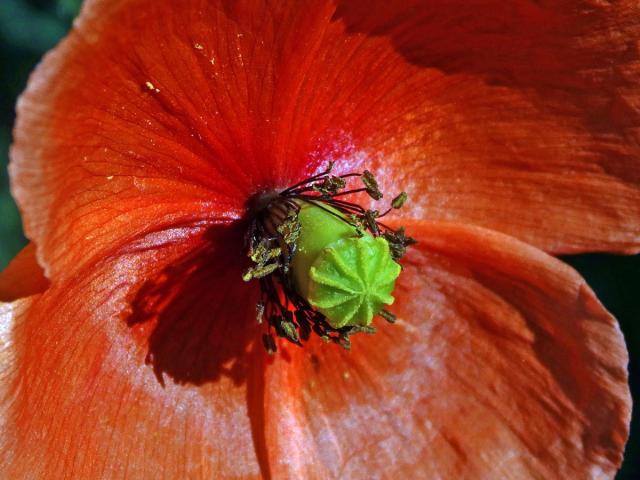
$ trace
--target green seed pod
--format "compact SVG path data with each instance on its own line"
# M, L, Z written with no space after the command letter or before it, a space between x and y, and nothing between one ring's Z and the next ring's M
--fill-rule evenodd
M296 289L315 308L322 313L333 328L341 328L347 326L370 326L373 317L381 312L384 305L391 305L394 300L392 293L401 268L392 258L387 240L381 237L374 237L367 233L359 236L356 228L346 222L342 214L328 207L301 203L299 218L301 229L300 236L297 242L297 250L291 265Z

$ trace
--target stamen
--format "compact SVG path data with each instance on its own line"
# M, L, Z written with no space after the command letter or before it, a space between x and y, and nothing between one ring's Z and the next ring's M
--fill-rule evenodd
M392 200L391 207L382 214L344 199L350 195L365 192L373 199L380 200L383 195L373 174L366 170L362 173L350 173L337 176L331 174L334 163L330 163L327 169L278 193L262 195L256 199L253 219L246 238L247 254L253 265L242 274L245 281L259 279L261 294L256 309L256 319L266 330L262 337L265 349L270 353L278 351L274 335L300 346L314 334L326 342L333 342L348 349L351 345L349 337L357 333L374 334L376 329L369 325L371 315L379 315L391 324L396 316L378 305L394 301L390 294L400 268L396 263L415 240L406 236L403 227L395 231L378 220L394 209L402 208L408 198L404 191ZM365 280L358 280L354 273L344 273L330 278L325 275L334 275L330 262L326 274L316 270L315 277L321 285L311 298L307 290L309 265L300 266L303 258L309 255L309 246L296 258L302 233L301 214L303 208L317 208L325 214L324 219L333 218L334 227L342 223L340 238L352 238L351 243L341 244L341 249L350 248L352 242L356 250L366 248L358 243L359 238L367 241L367 253L340 253L348 258L373 256L374 262L367 267L360 266L356 269L385 267L388 274L377 270L367 273ZM355 299L353 304L345 303L338 305L335 299L322 297L321 290L342 282L340 275L346 275L353 279L355 287L347 287ZM388 260L375 260L372 239L378 238L381 246L377 247ZM359 178L365 187L347 188L351 178ZM378 282L369 286L359 283L370 278ZM385 290L374 290L382 283ZM323 222L318 228L326 230Z
M361 177L362 181L366 188L367 193L375 200L380 200L383 196L379 189L378 183L372 173L367 170L365 170Z

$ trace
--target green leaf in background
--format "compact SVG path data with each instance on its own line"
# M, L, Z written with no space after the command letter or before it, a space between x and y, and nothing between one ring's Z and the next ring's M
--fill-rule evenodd
M83 0L58 0L57 5L59 15L65 18L74 18L79 11L82 1Z
M82 0L59 0L55 2L43 0L0 0L0 42L2 46L0 53L0 269L4 268L9 261L27 243L22 233L20 217L16 206L10 194L7 170L9 145L11 141L11 131L15 118L14 107L18 94L25 88L28 76L42 55L56 44L68 30L72 21L79 9Z
M9 47L39 52L45 51L66 33L67 27L60 16L34 7L22 0L1 0L0 5L0 36Z
M20 218L14 202L9 193L8 184L8 176L4 164L0 174L0 268L3 268L9 261L22 247L26 241L22 235ZM9 129L3 127L0 133L0 149L5 157L9 146L10 136Z

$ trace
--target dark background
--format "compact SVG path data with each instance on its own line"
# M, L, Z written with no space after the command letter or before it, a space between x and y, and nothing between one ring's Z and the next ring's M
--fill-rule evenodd
M9 192L8 178L6 170L16 98L24 88L29 74L44 52L51 48L67 31L82 0L0 0L0 229L0 270L4 267L26 242L22 234L19 215ZM603 303L619 320L625 335L631 358L630 366L631 386L634 399L640 398L640 274L640 256L628 257L598 254L567 257L563 258L580 272L596 292ZM640 414L634 412L631 434L622 470L617 476L618 480L640 480Z

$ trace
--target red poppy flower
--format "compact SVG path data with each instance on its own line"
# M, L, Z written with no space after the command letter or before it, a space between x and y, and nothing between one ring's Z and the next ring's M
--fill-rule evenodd
M626 350L618 327L579 275L549 254L601 251L628 253L640 251L639 58L640 7L634 2L491 0L320 0L316 1L218 0L88 0L71 34L39 65L19 103L11 165L12 185L31 244L0 279L2 304L1 469L3 478L382 478L610 478L620 464L630 416ZM395 292L397 325L381 325L377 334L355 338L351 352L313 339L302 348L281 342L276 356L265 354L253 308L258 288L242 281L242 242L249 198L262 191L285 188L320 170L331 159L341 173L371 169L387 192L408 191L411 203L394 217L420 243L408 250Z

